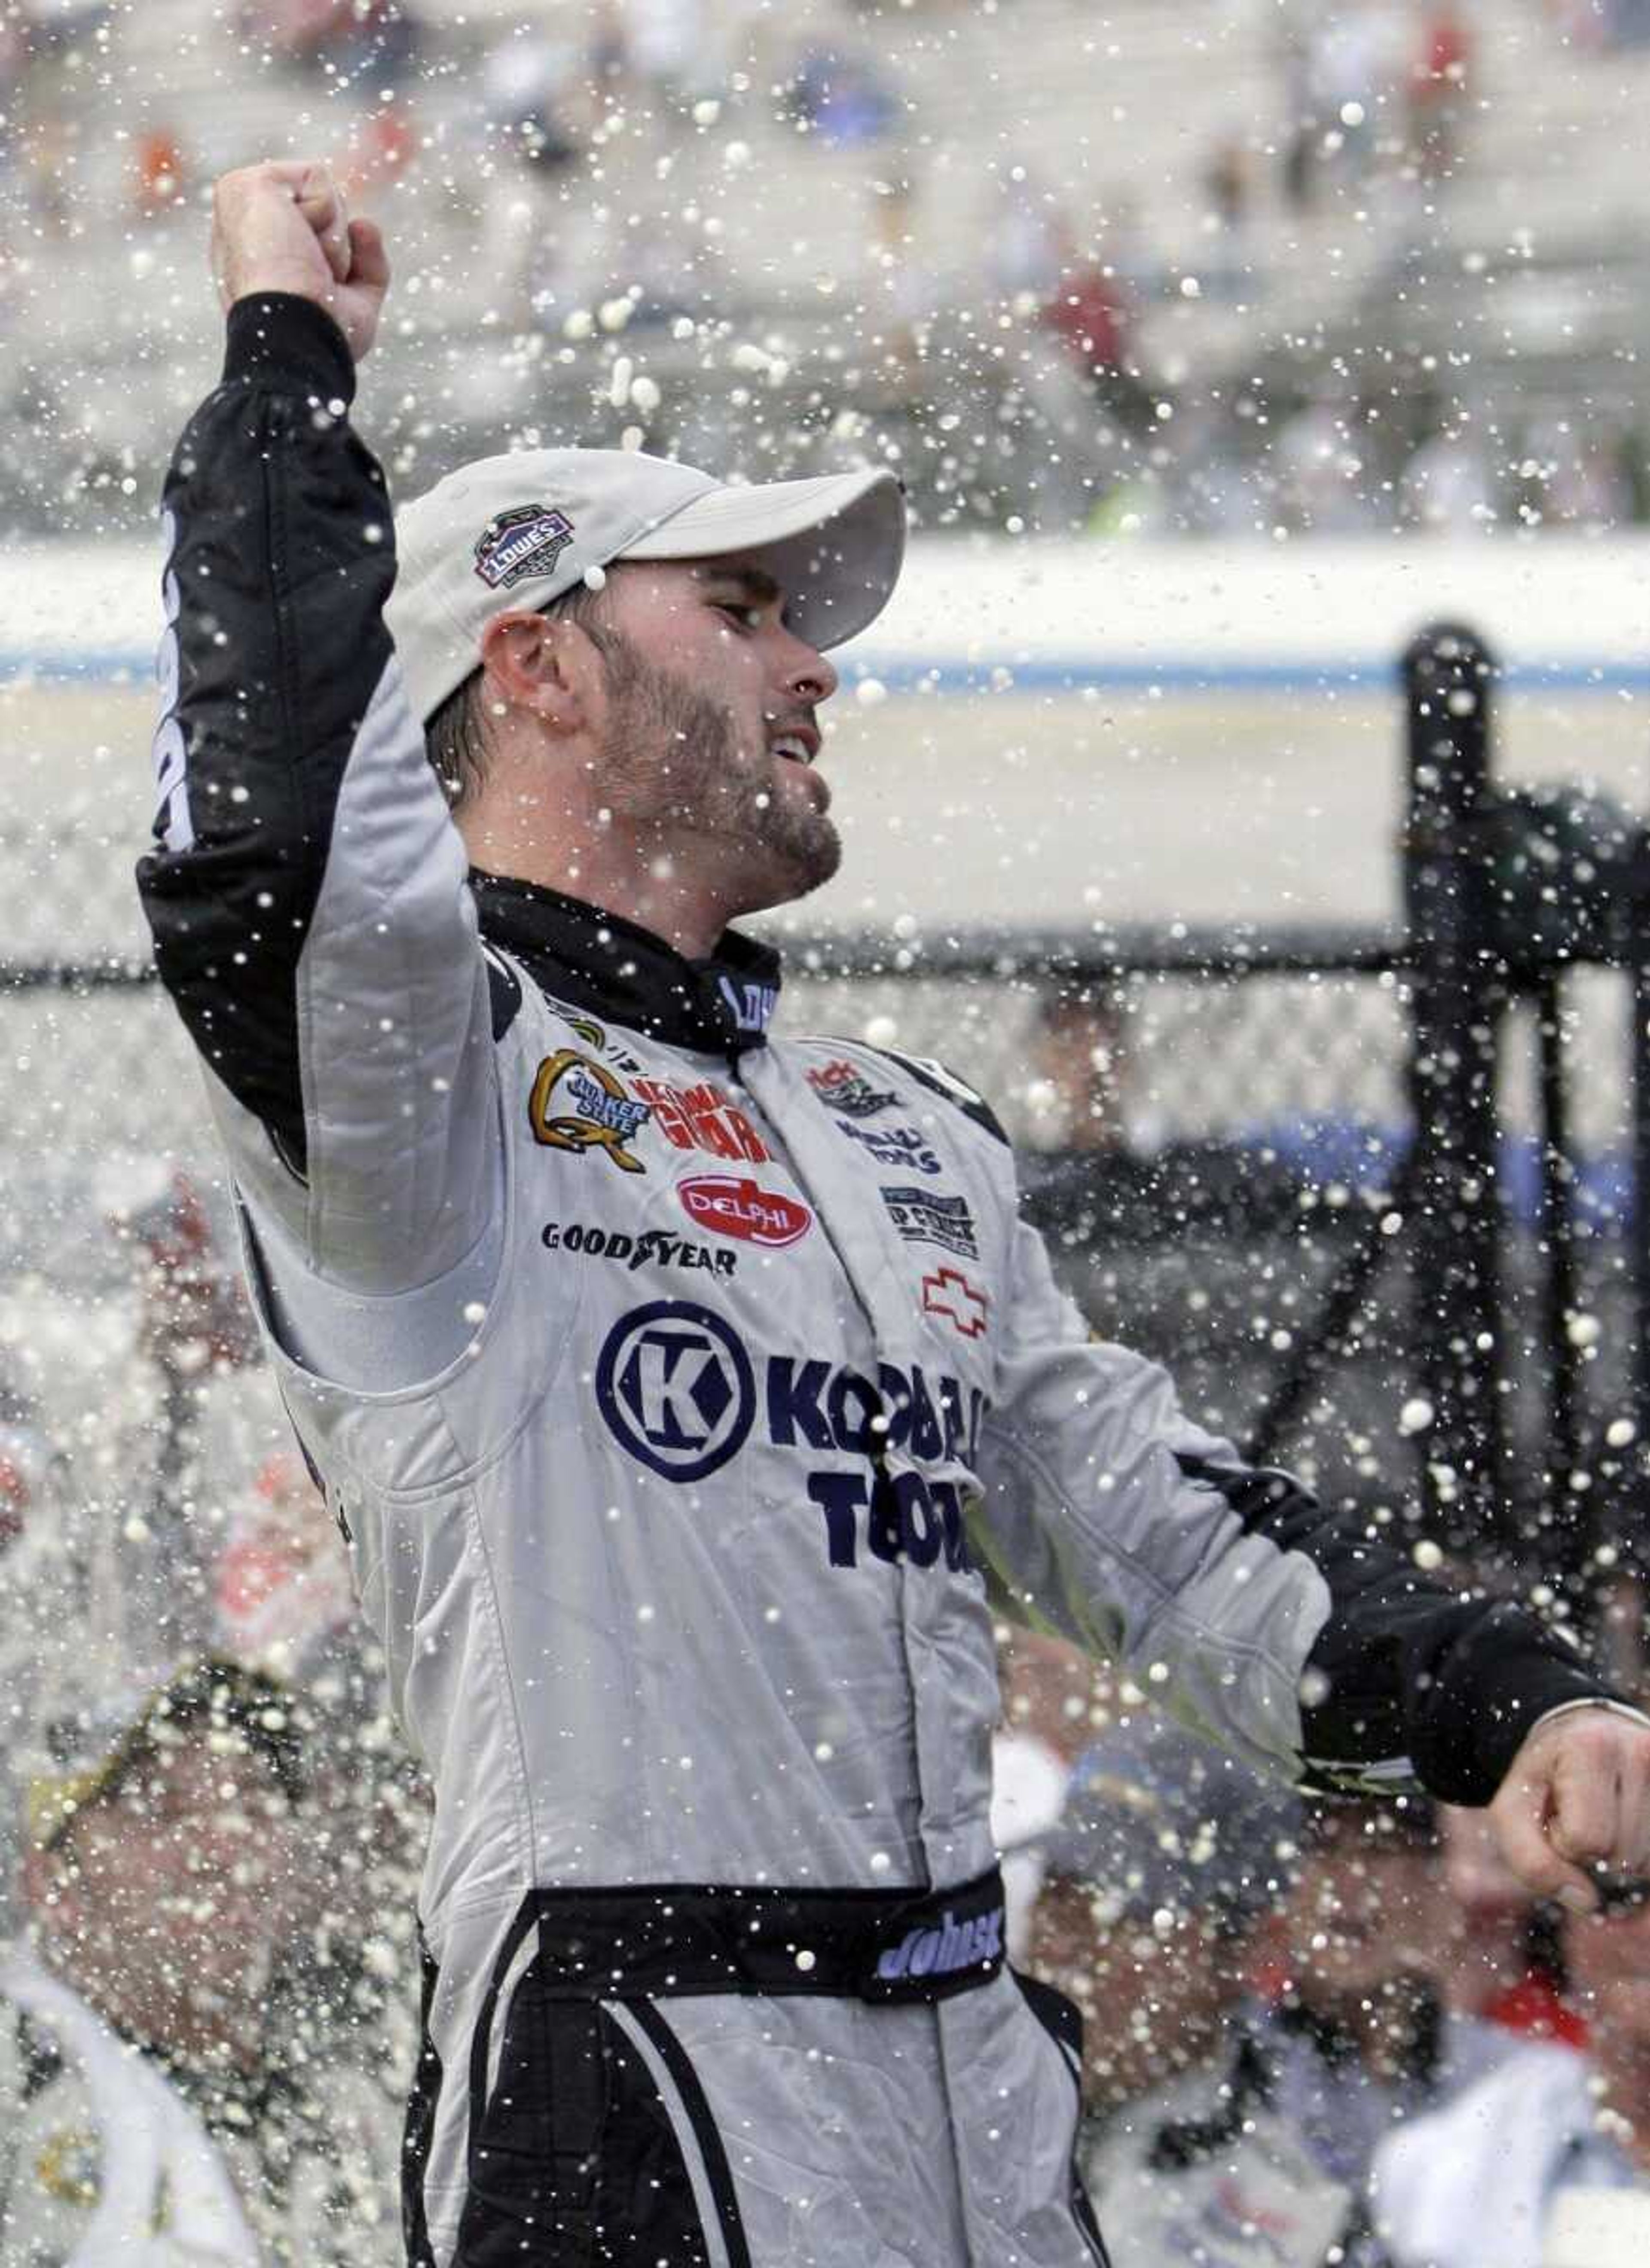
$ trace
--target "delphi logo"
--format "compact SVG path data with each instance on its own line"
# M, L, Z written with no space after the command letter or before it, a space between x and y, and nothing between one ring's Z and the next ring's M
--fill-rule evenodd
M622 1171L645 1173L646 1166L626 1146L651 1115L649 1105L634 1101L615 1074L606 1066L571 1049L561 1049L540 1063L529 1100L529 1118L534 1138L542 1145L576 1152L600 1147Z
M813 1214L807 1206L779 1192L765 1189L749 1176L712 1174L685 1181L678 1185L678 1197L691 1219L704 1229L768 1248L783 1248L797 1242L812 1226Z
M552 575L561 554L572 541L575 528L564 512L541 504L530 504L500 513L490 521L475 548L475 571L492 590L508 589L529 577Z

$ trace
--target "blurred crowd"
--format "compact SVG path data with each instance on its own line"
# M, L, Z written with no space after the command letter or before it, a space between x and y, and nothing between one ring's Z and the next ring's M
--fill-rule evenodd
M1153 161L1098 161L1007 115L969 158L929 153L912 45L969 11L954 0L895 10L867 0L821 0L790 20L748 0L607 0L526 13L482 47L435 0L245 0L210 33L238 89L328 103L325 136L358 199L402 198L396 233L428 269L401 288L439 295L445 320L505 328L549 386L573 349L607 349L614 407L633 407L650 446L797 458L829 438L896 455L929 519L1008 517L1093 532L1249 534L1615 528L1650 515L1639 416L1581 357L1528 387L1422 350L1387 350L1390 309L1425 298L1449 214L1476 180L1486 125L1482 64L1495 22L1474 0L1285 0L1251 32L1270 75L1259 109L1236 105L1171 191ZM122 213L107 210L110 66L137 33L109 0L11 0L0 11L0 295L26 317L41 256L116 226L139 246L194 219L213 168L236 156L191 107L146 86L118 127ZM750 235L751 192L775 162L799 176L830 159L828 202L858 213L852 273L822 275ZM792 327L834 366L831 405L784 389L790 351L749 346L726 402L703 384L702 342L726 318L759 327L764 315ZM1632 49L1650 17L1639 0L1549 0L1543 20L1554 64ZM1558 327L1565 289L1522 276L1537 326ZM1327 306L1347 340L1307 344ZM491 392L478 365L470 412L485 418ZM1072 57L1103 99L1102 65ZM1189 357L1175 325L1204 320ZM1190 55L1210 56L1201 17Z
M131 1278L126 1365L144 1381L149 1454L122 1470L56 1438L18 1363L0 1395L0 1645L9 1733L0 1756L0 2258L11 2268L66 2268L115 2257L225 2268L389 2268L403 2260L395 2183L417 1999L413 1904L423 1837L424 1793L391 1727L379 1655L357 1623L341 1537L296 1450L274 1449L254 1471L210 1470L207 1420L213 1398L245 1394L256 1336L239 1284L199 1191L179 1177L99 1223Z
M999 1837L1010 1852L1012 1929L1023 1965L1075 1999L1084 2012L1082 2164L1116 2268L1202 2268L1260 2261L1296 2268L1633 2268L1650 2253L1650 1883L1621 1886L1596 1917L1534 1907L1498 1859L1483 1817L1411 1796L1302 1800L1261 1783L1153 1710L1145 1692L1103 1679L1058 1638L1005 1632L1005 1725L998 1742Z
M996 1753L996 1834L1005 1851L1015 1959L1082 2008L1083 2168L1116 2268L1634 2268L1650 2255L1650 1882L1618 1885L1596 1918L1532 1903L1499 1859L1484 1815L1394 1792L1306 1799L1264 1783L1153 1709L1150 1671L1137 1683L1095 1667L1056 1634L1000 1630L1005 1708ZM1242 1141L1161 1139L1137 1064L1130 1007L1108 990L1045 995L1028 1043L1037 1138L1021 1155L1028 1211L1047 1237L1057 1272L1101 1336L1138 1336L1139 1313L1120 1314L1120 1247L1160 1238L1192 1251L1197 1299L1224 1307L1220 1251L1241 1277L1244 1313L1260 1280L1299 1274L1277 1241L1321 1211L1322 1182L1287 1127L1256 1128ZM1632 1587L1615 1609L1614 1663L1626 1690L1647 1693L1645 1598ZM1462 1588L1528 1595L1528 1565L1489 1551L1454 1568ZM1382 1430L1356 1388L1348 1414L1368 1441ZM1227 1320L1226 1362L1238 1361L1241 1327Z

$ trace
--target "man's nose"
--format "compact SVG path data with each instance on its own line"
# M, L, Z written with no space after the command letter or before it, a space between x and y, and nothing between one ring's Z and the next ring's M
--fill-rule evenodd
M824 703L836 691L839 674L825 656L797 637L790 640L794 652L787 657L783 682L792 702L811 706Z

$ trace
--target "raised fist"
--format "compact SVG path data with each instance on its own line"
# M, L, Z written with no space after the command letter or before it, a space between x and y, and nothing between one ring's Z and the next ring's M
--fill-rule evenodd
M380 231L373 221L348 218L341 192L324 163L278 159L241 168L220 177L214 188L211 261L225 310L239 300L262 292L287 292L313 299L337 321L357 363L371 350L389 279L389 267Z

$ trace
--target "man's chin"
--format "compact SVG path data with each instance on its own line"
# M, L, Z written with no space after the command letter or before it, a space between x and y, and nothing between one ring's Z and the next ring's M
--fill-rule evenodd
M777 842L770 841L762 845L762 855L752 858L748 894L742 893L745 912L753 912L793 902L812 894L833 879L842 865L842 840L835 826L821 814L807 834Z

